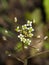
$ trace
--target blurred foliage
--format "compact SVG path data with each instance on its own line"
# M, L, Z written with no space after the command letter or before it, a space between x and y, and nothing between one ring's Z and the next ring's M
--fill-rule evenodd
M44 44L45 49L48 50L49 50L49 42L45 41Z
M0 34L2 34L9 37L14 37L15 35L15 34L8 30L7 33L5 31L7 30L5 28L1 28L0 26Z
M36 20L34 21L36 22L31 25L34 26L35 30L34 34L36 35L41 34L39 35L43 35L43 37L41 37L42 41L43 41L44 34L45 36L46 34L49 38L49 31L48 32L49 28L49 0L44 0L42 4L43 4L46 16L46 23L47 24L43 24L44 21L45 23L45 21L42 20L42 16L43 16L41 13L41 9L39 5L38 7L39 1L38 3L39 0L1 0L0 7L0 35L1 33L3 37L3 35L9 38L10 40L11 37L14 38L13 40L15 40L15 41L14 43L13 41L13 47L11 44L12 50L13 48L14 47L14 50L20 52L18 51L22 51L22 43L18 42L17 41L17 37L16 40L15 39L15 36L16 38L19 33L15 33L17 32L15 30L17 25L19 25L21 28L22 24L26 23L26 20L32 20L30 21ZM37 50L33 48L29 49L31 48L29 48L26 53L27 54L29 55L27 56L31 55L36 54ZM44 45L44 49L47 50L49 50L49 39L48 37L48 40L45 41L45 39L43 45ZM39 45L38 44L37 42L39 41L35 39L37 38L34 39L36 40L32 39L32 43L35 47L36 46L37 49L38 45L39 47L39 50L41 46ZM17 17L18 21L19 22L14 22L14 18ZM9 33L5 33L5 30L9 31L7 32ZM27 5L28 1L31 3L29 5L28 3ZM17 45L14 46L14 45L15 43ZM32 2L33 4L32 6L31 4ZM6 53L9 53L6 51L5 49ZM7 27L8 28L5 27L6 25ZM29 51L30 53L31 54L28 53ZM43 51L41 50L38 51ZM25 57L25 52L24 55ZM23 57L22 55L21 57ZM28 5L30 6L27 6ZM33 11L30 11L31 10ZM45 27L47 28L44 28ZM36 42L36 45L35 44Z
M2 4L2 8L1 12L3 10L7 10L8 8L8 4L7 0L1 0Z
M20 3L24 6L26 4L26 0L20 0Z
M22 51L22 43L18 42L19 43L15 46L14 50L20 52L18 51Z
M5 22L11 25L13 25L13 20L8 17L9 16L4 15L2 16Z
M46 15L47 21L48 23L49 17L49 0L44 0L43 4L45 8Z
M25 14L25 18L29 20L32 20L32 22L35 18L36 24L40 24L41 22L41 13L40 9L37 9L31 13L30 12L26 12Z

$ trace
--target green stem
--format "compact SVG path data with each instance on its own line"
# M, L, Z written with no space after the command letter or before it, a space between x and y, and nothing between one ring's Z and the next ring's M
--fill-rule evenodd
M25 65L27 65L27 59L25 59L24 64Z

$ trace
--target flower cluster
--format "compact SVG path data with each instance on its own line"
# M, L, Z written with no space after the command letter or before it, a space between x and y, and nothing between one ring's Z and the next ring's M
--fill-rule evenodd
M33 33L34 30L32 26L32 21L29 21L28 19L27 24L22 25L22 27L17 26L16 31L20 33L18 36L18 37L21 41L22 42L24 43L25 47L26 48L29 44L30 46L31 41L30 37L31 39L33 35L32 31ZM21 29L20 30L20 28L21 28Z

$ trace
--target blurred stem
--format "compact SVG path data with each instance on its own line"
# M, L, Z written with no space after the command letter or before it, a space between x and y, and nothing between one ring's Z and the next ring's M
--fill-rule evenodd
M24 64L25 65L27 65L27 59L25 59Z
M34 56L27 57L29 58L27 59L34 57L39 56L46 53L49 53L49 50L47 50L42 52L32 55Z

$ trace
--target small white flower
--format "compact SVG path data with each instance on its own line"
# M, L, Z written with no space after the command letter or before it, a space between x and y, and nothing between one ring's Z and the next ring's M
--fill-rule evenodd
M14 20L16 21L13 22L17 22L17 18L15 16Z
M26 49L28 49L28 47L26 46L23 47Z
M31 25L30 29L33 29Z
M29 29L30 32L34 31L34 30L31 26Z
M20 32L20 30L16 31L19 32Z
M27 26L32 26L32 21L27 20L29 21L27 21Z
M23 29L23 24L22 27Z
M28 19L27 24L31 22L29 21Z
M8 56L11 56L11 54L8 54Z
M20 38L21 41L23 41L23 38Z
M31 41L30 39L27 39L27 44L30 45Z
M27 26L32 26L31 22L30 24L27 24Z
M5 33L8 33L7 29L6 31L5 29Z
M36 22L34 18L33 21L34 24Z
M29 43L31 43L31 40L29 40Z
M19 29L19 26L17 26L17 29Z
M30 43L27 44L30 45Z
M28 20L27 23L28 24L33 22Z
M32 20L30 23L32 24Z
M36 49L38 51L41 49Z
M32 24L29 25L32 26Z
M31 29L33 28L31 27L30 27Z
M5 36L1 37L4 38L2 39L6 41L7 40Z
M44 39L45 40L49 37L47 36L45 36Z
M26 25L22 25L22 29L24 30L27 29L27 25L25 24Z
M29 26L29 24L26 25Z
M29 30L29 28L26 29Z
M24 37L23 40L24 44L26 41L26 39Z
M19 26L16 27L18 28L14 29L18 32L20 32Z
M30 26L32 26L32 22L30 22Z
M41 38L40 34L39 36L38 34L37 38Z
M33 27L32 30L33 31L34 31Z
M19 37L22 42L23 40L24 35L20 34L19 36L18 34L18 39Z
M32 28L31 32L28 28L29 32L29 33L34 32L34 29Z
M24 35L20 34L20 37L24 37Z
M26 24L23 26L28 26Z
M18 35L18 38L20 38L20 35Z
M26 40L31 41L29 39Z
M31 33L31 31L28 32Z
M29 35L27 36L31 37L35 34L29 33Z

